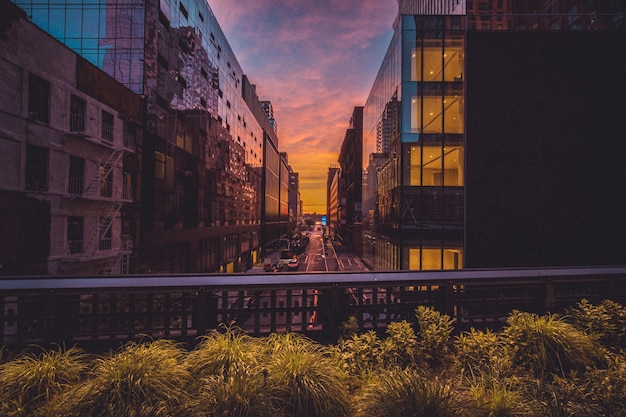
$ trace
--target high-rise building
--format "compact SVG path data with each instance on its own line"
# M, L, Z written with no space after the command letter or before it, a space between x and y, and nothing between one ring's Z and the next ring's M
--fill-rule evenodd
M80 2L69 4L50 1L14 0L36 24L145 100L141 173L141 223L138 228L141 239L136 245L135 272L239 271L249 267L261 258L262 239L261 220L275 216L265 212L269 207L287 216L287 210L266 202L287 190L287 182L269 180L279 169L278 137L226 39L208 3L201 0L163 0L157 1L127 0L119 2ZM268 170L268 155L274 166Z
M623 235L626 221L619 213L626 211L626 169L620 159L626 150L623 138L626 128L625 107L626 81L621 73L626 66L625 5L624 1L536 0L398 0L399 11L393 36L364 109L363 196L363 260L376 269L413 270L469 268L623 264L626 245Z

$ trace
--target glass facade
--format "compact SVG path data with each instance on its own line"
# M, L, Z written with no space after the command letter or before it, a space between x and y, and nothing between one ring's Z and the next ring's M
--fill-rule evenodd
M364 127L364 164L366 175L364 190L364 213L369 214L364 229L364 260L375 269L457 269L463 266L463 222L465 105L464 100L464 16L433 16L403 15L398 21L395 34L365 108Z
M624 28L624 2L591 0L498 0L399 0L399 13L393 37L364 109L363 196L363 261L377 270L422 270L463 268L466 263L466 189L468 178L466 141L468 134L466 74L469 68L481 67L474 62L468 67L467 53L469 39L476 41L471 50L477 50L477 33L489 33L490 39L499 33L601 31ZM496 93L500 101L503 92L483 88L480 100L474 96L474 104ZM546 75L538 73L534 75L523 74L524 82L536 82ZM473 121L479 117L480 105L469 104ZM481 156L473 156L473 171L486 172L476 160ZM519 51L507 52L507 59L523 59ZM488 70L493 72L492 77L501 77L497 64ZM483 142L475 127L472 133L475 142ZM474 79L484 80L487 76L474 74ZM482 122L493 126L496 119ZM505 146L499 145L492 153ZM506 119L507 114L496 116Z

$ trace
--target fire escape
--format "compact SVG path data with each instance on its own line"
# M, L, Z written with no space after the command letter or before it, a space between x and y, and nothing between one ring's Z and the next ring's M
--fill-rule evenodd
M107 276L118 273L123 274L128 274L133 244L130 236L122 236L119 245L113 244L111 236L114 220L119 216L125 200L132 199L130 191L123 188L121 197L112 179L114 169L118 167L124 156L126 149L134 149L134 137L130 137L124 132L123 147L115 147L112 127L108 129L102 128L102 140L85 133L84 124L84 115L71 114L70 119L70 131L66 133L68 138L79 138L102 145L105 149L98 163L96 173L89 178L70 179L69 188L69 195L65 202L66 205L78 199L88 200L98 202L102 207L98 216L98 224L94 232L79 241L69 241L66 250L66 265L78 262L95 261L97 268L95 272L99 275Z

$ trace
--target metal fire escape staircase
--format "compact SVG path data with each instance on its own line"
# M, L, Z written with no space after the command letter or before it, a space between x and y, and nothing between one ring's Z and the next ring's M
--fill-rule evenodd
M123 203L115 199L115 195L111 189L111 195L112 199L103 208L99 217L99 222L98 227L94 234L89 238L84 246L80 259L87 260L92 259L100 248L100 242L105 239L112 226L114 220L120 213ZM115 148L100 162L98 172L93 177L85 189L82 197L93 198L98 198L103 196L101 194L103 186L113 170L121 160L124 154L124 150ZM128 273L128 267L132 250L132 239L128 236L123 236L121 244L120 251L118 255L108 259L100 264L98 270L98 275L111 275L118 265L121 265L120 273Z

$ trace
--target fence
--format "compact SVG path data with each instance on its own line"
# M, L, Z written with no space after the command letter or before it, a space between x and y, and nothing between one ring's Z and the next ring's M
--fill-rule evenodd
M334 342L341 333L341 325L351 316L355 317L361 329L384 330L389 322L403 320L414 321L414 310L419 305L431 306L453 318L457 330L500 326L508 314L515 309L536 313L561 312L584 298L596 304L608 298L623 304L626 300L626 267L582 268L391 272L235 275L191 275L100 277L16 277L0 279L0 310L3 314L0 330L0 345L15 350L34 343L45 347L53 344L78 345L90 350L111 348L132 340L164 337L192 344L197 337L225 322L239 326L253 336L288 330L303 333L322 342Z

